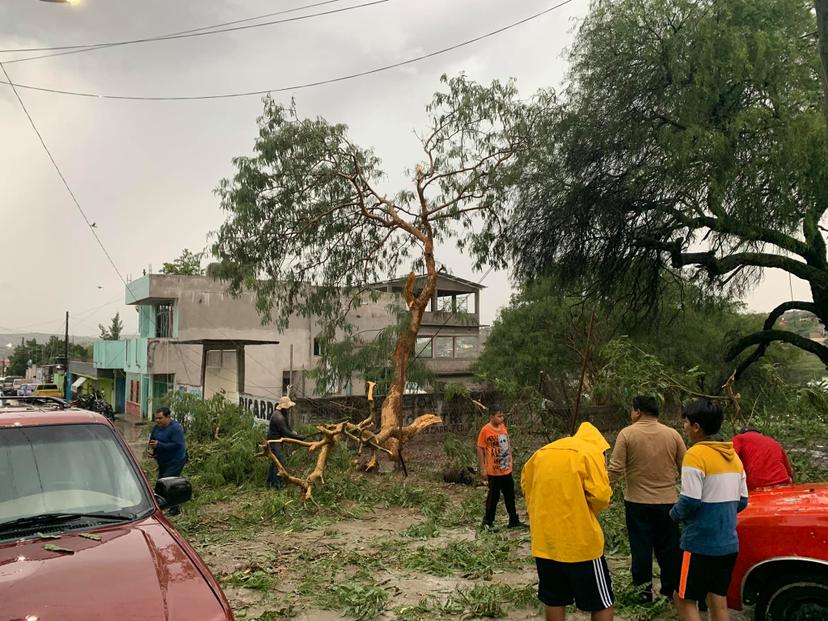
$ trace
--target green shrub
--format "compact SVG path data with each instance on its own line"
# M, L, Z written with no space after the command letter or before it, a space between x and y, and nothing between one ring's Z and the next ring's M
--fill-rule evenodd
M261 455L260 445L265 437L265 427L256 422L251 413L228 401L221 395L216 395L205 401L187 393L173 392L166 399L175 417L185 426L188 447L189 461L187 468L188 475L203 486L218 487L227 484L241 485L264 480L268 463Z

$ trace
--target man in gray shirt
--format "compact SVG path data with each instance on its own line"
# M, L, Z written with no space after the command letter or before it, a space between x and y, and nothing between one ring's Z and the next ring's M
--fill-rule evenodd
M676 484L679 479L682 462L686 449L683 439L676 430L660 423L657 419L659 412L658 402L653 396L635 396L632 402L631 423L619 433L610 460L608 471L611 484L622 478L626 479L625 498L625 514L632 559L631 571L634 584L642 588L642 602L652 601L652 560L654 551L661 573L661 594L671 599L678 586L680 568L679 529L668 513L677 499Z

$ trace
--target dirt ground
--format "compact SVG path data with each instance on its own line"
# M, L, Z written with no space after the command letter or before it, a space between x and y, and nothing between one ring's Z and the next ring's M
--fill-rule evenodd
M297 525L264 520L255 526L236 527L233 520L256 504L258 495L296 494L292 491L261 492L253 495L198 507L199 526L182 529L221 583L238 621L269 620L287 618L321 621L345 619L397 619L404 620L496 617L509 620L536 619L544 615L536 599L536 575L530 552L528 531L506 530L504 521L494 533L480 533L474 523L440 528L426 537L410 536L429 522L420 507L377 506L358 517L322 519L319 524ZM441 550L479 550L483 556L495 549L499 554L489 568L463 567L463 561L448 560L449 567L412 567L411 558L432 554L439 560ZM676 619L674 612L666 606L657 611L623 608L615 618L633 621ZM371 596L370 587L383 590L387 599L378 606L361 609L354 602ZM433 482L451 496L468 495L468 488ZM622 556L608 557L613 573L626 567L629 560ZM339 599L327 595L350 585L354 589ZM572 610L567 617L578 621L588 619L589 615ZM473 491L482 499L482 489ZM501 508L500 521L506 520ZM746 620L740 615L732 619Z
M238 621L374 619L406 621L441 619L497 618L515 620L544 618L536 597L537 581L527 531L507 530L502 502L496 520L499 525L493 532L479 532L485 489L443 483L434 465L445 459L426 445L417 457L415 474L405 479L395 472L374 477L352 473L330 478L318 493L319 503L302 504L294 487L274 492L255 485L202 492L172 520L196 549L220 582ZM666 603L652 607L629 606L628 557L608 552L617 600L616 618L625 621L675 621L675 612ZM571 609L566 618L584 621L590 616ZM748 621L746 616L731 612L732 621ZM518 498L518 512L525 517L525 508Z

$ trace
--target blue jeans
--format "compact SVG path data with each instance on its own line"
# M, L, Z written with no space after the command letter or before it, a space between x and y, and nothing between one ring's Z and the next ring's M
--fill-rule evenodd
M267 487L279 489L285 486L283 479L278 474L276 466L270 459L266 482ZM285 456L281 446L277 444L270 444L269 448L271 452L279 461L284 466L285 464Z

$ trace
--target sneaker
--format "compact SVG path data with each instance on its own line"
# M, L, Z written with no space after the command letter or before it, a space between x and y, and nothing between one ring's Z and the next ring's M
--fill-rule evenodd
M489 522L482 522L480 528L482 530L493 530L494 528L494 524Z
M508 523L508 528L513 529L528 529L529 527L527 524L522 522L518 520L519 521L513 522Z

